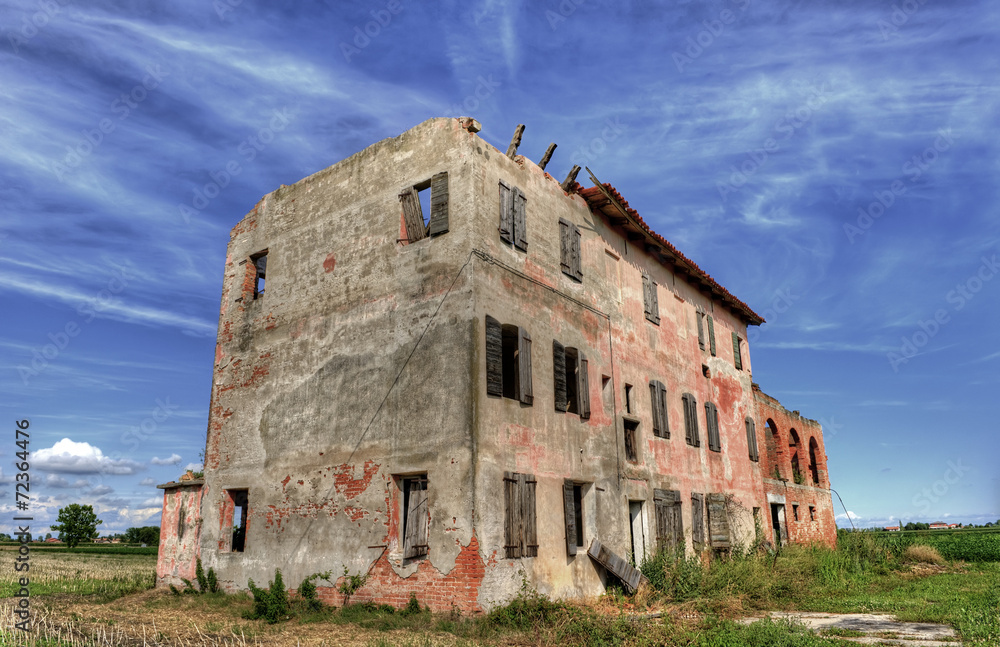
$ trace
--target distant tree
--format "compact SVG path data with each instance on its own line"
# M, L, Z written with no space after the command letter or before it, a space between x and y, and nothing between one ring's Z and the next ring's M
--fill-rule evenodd
M79 543L93 541L98 535L97 526L103 523L95 514L91 505L71 504L59 510L57 519L59 523L51 525L52 529L59 532L59 539L65 542L69 548L75 548Z
M5 533L0 533L0 541L12 541L13 539L9 534Z
M149 545L159 545L160 527L150 526L146 527L134 527L126 530L123 541L127 543L137 543Z
M45 539L48 540L52 538L52 536L51 532L47 533L46 532Z

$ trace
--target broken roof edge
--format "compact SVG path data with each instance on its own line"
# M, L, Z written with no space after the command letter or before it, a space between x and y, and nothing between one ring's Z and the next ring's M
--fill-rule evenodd
M806 423L822 428L822 424L819 421L802 416L798 410L789 410L776 398L764 392L757 383L752 383L752 389L754 397L768 405L785 413L790 417L796 418Z
M192 479L181 481L172 481L164 484L156 485L156 488L165 490L188 486L200 486L204 484L204 478L200 479Z
M646 237L652 240L652 246L658 248L648 252L673 272L679 269L683 279L701 292L707 292L710 297L722 302L736 315L749 325L759 325L766 322L763 318L719 283L693 261L684 256L679 250L663 237L654 231L628 203L616 188L609 183L605 182L590 188L585 188L576 181L570 188L569 193L576 193L583 198L592 212L601 214L614 226L615 217L603 211L603 207L611 205L602 188L625 210L627 217L635 223Z

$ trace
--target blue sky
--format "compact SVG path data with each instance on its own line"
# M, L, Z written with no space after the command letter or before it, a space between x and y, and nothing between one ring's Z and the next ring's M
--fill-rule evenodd
M520 152L537 161L552 140L560 145L547 169L561 180L575 162L616 186L648 223L769 321L749 335L756 382L786 405L824 423L831 481L860 525L941 520L982 522L1000 517L997 420L1000 300L999 140L1000 6L985 0L817 1L711 0L673 3L548 0L537 2L278 2L177 0L161 7L127 1L1 0L0 123L4 153L0 158L0 413L9 437L0 447L0 531L10 532L14 495L14 420L31 419L33 528L44 532L60 506L75 502L95 504L106 533L159 522L162 484L198 462L205 441L215 334L228 231L261 197L433 116L472 115L483 124L482 136L504 150L517 123L527 124Z

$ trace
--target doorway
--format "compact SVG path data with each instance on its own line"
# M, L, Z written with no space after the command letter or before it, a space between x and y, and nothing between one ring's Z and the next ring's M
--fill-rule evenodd
M645 519L643 501L629 501L629 508L631 539L632 552L631 555L633 564L637 567L645 560Z
M771 522L774 540L777 548L788 543L788 538L785 520L785 506L782 504L776 504L772 503L770 506L771 510Z

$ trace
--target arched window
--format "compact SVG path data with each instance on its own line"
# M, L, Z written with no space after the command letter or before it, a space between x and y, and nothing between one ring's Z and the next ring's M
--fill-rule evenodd
M767 429L765 436L765 447L767 459L767 464L770 471L767 476L778 479L782 478L780 467L779 457L781 453L780 446L780 441L776 425L772 419L766 420Z
M818 485L820 484L818 459L818 444L815 438L811 436L809 443L809 471L810 469L813 484Z
M799 451L800 445L799 437L797 432L793 427L789 431L789 441L788 441L790 460L792 471L792 476L795 483L800 484L804 483L805 479L800 467Z

